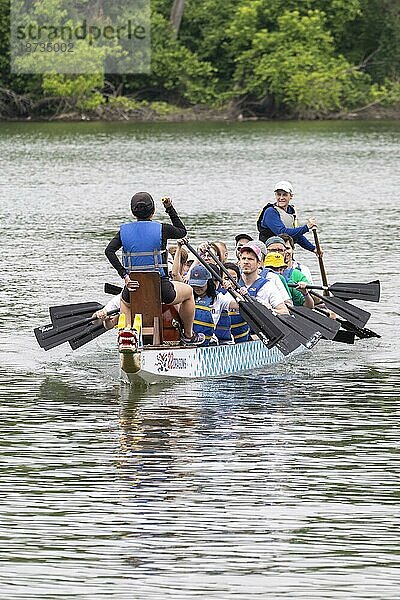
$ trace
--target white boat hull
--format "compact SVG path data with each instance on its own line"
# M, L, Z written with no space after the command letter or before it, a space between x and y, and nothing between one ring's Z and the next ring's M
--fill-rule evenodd
M228 345L187 348L183 347L145 348L135 355L121 355L121 379L126 382L131 383L142 381L149 383L154 383L174 378L201 378L218 377L255 370L263 367L280 363L288 359L275 347L268 349L259 339L234 345ZM290 355L298 354L299 350ZM299 347L305 352L305 347Z

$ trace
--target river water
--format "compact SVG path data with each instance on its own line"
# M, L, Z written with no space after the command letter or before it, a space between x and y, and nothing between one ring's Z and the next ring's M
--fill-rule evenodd
M400 122L168 124L0 124L1 229L0 318L1 477L2 483L0 590L5 599L206 599L311 598L394 599L400 597L399 512L400 367L398 277L399 254ZM31 330L47 322L49 305L106 299L103 282L121 283L104 256L104 247L129 215L129 200L134 191L149 190L157 199L170 194L194 241L226 239L232 254L234 235L240 231L255 233L256 215L280 178L293 180L300 216L317 215L329 281L370 281L379 277L383 290L380 304L358 304L373 313L368 325L383 337L357 342L355 346L322 342L309 357L256 373L217 380L189 381L137 390L119 384L114 332L109 332L73 353L65 344L46 353L37 346ZM319 281L317 259L305 252L301 256Z

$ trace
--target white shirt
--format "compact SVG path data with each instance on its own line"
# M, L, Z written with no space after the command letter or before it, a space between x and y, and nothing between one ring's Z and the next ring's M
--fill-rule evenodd
M280 304L284 303L284 299L278 288L273 280L268 280L267 278L267 283L262 286L258 291L255 297L255 299L264 305L268 308L276 308ZM247 288L251 287L252 284L250 284Z
M284 299L275 285L271 282L267 281L267 282L258 292L255 298L257 300L269 308L276 308L280 304L284 303Z
M287 291L278 273L277 273L273 271L269 271L267 274L266 278L267 280L273 282L283 299L283 302L290 301L290 304L292 304L292 300Z
M225 294L219 292L216 297L215 302L208 307L211 309L212 318L215 325L217 324L220 318L222 310L228 311L230 304L233 300L233 299L229 293Z
M122 291L121 293L117 295L112 297L110 301L104 306L105 312L109 312L116 309L120 310L120 306Z

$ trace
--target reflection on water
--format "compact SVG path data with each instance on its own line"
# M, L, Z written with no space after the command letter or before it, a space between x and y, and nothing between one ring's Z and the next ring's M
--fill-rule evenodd
M123 386L89 389L54 378L37 378L2 374L2 430L3 517L1 527L3 554L0 575L4 597L21 599L27 588L35 590L31 598L79 597L152 598L193 598L199 593L211 598L244 598L264 594L292 598L301 592L307 597L339 598L342 588L351 598L394 598L398 575L397 502L399 415L398 372L363 369L350 381L348 374L296 380L282 370L256 379L236 377L211 383L201 381L139 391ZM140 593L129 587L140 581Z
M399 256L387 237L387 227L396 217L397 206L382 215L381 196L395 198L393 187L398 188L399 124L377 123L249 124L130 126L118 124L0 126L0 171L4 180L5 199L0 205L3 268L0 272L0 367L2 500L0 586L4 599L188 599L319 598L389 599L398 597L398 495L399 383L398 301L395 297ZM231 240L238 229L253 223L267 188L283 175L296 180L302 214L318 213L331 282L382 278L382 303L361 306L373 313L369 326L383 334L381 339L358 341L354 347L324 342L309 356L253 374L218 380L180 382L147 388L131 388L119 384L114 332L109 332L74 353L64 346L46 353L37 348L31 329L48 321L47 306L65 302L104 300L103 281L118 283L102 252L126 214L132 190L151 188L156 196L172 192L196 239L224 237ZM305 255L318 280L315 263Z

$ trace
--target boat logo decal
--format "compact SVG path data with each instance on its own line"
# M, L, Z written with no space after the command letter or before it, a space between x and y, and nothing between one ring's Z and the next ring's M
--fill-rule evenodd
M170 351L171 352L161 352L157 354L156 359L155 365L159 373L160 372L166 372L173 369L182 369L182 370L187 368L187 358L179 358L175 357L174 353Z

